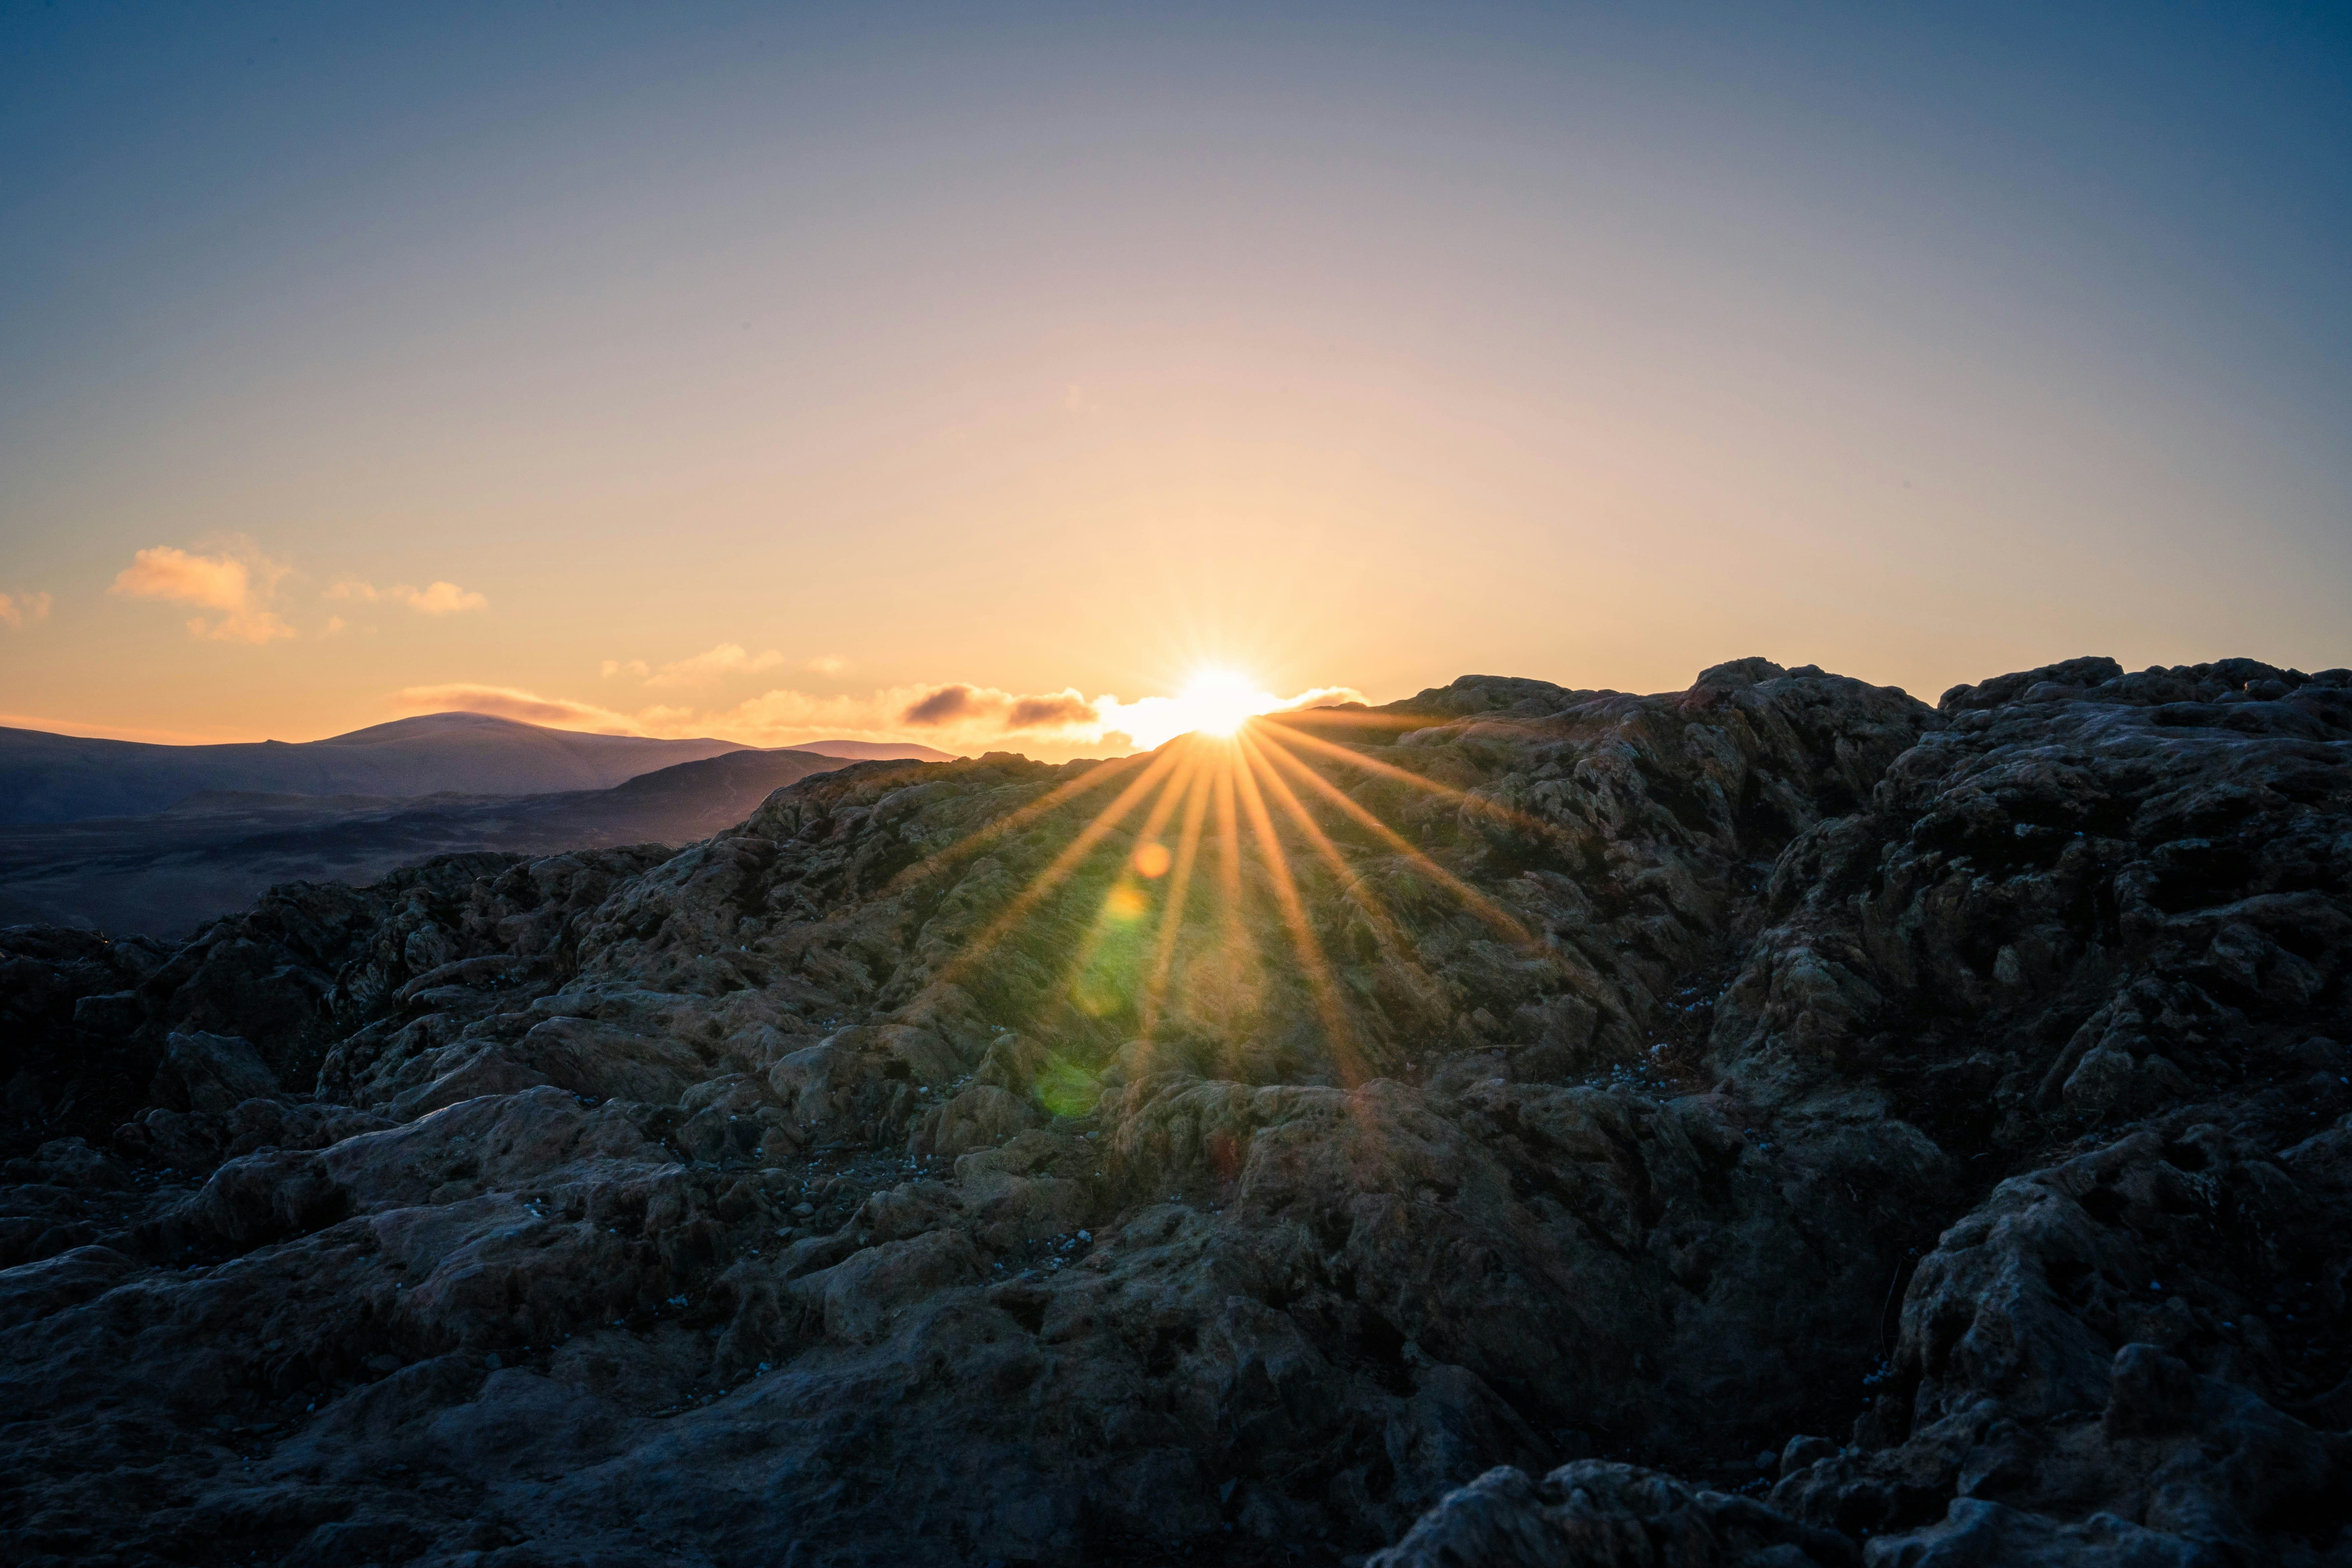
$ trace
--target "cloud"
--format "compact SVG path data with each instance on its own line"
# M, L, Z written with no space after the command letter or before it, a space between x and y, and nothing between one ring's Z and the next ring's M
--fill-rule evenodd
M699 710L687 707L655 705L629 713L586 702L488 683L457 682L403 689L393 695L394 705L406 712L471 710L555 728L677 738L712 734L750 744L774 746L798 740L832 737L888 741L905 738L895 716L919 690L908 688L861 697L821 698L788 689L775 689L725 710Z
M1365 703L1369 700L1361 691L1349 687L1330 686L1316 688L1286 700L1269 711L1298 711L1352 703Z
M1013 703L1004 727L1013 731L1072 728L1097 722L1097 707L1074 689L1060 693L1016 699Z
M419 591L395 586L391 595L404 601L414 610L429 617L487 609L488 600L481 593L464 590L447 581L436 580Z
M1075 689L1034 695L1018 695L995 689L954 682L930 689L908 705L898 715L900 723L927 728L948 726L991 729L998 733L1059 731L1098 729L1102 704L1111 700L1089 700Z
M52 596L47 592L16 595L0 592L0 622L12 629L20 629L29 622L37 623L47 618L52 605Z
M764 672L784 665L784 657L773 648L753 654L739 644L720 643L701 653L654 668L642 659L604 659L598 670L604 679L625 675L656 689L679 689L706 685L730 677ZM818 673L837 674L850 668L848 659L828 655L804 661L799 668Z
M565 699L542 697L519 689L461 682L406 688L393 694L395 705L410 712L471 711L552 727L622 734L641 734L646 731L637 720L612 710Z
M221 613L212 621L199 616L186 622L192 635L207 639L260 644L297 635L269 606L279 583L291 567L249 550L215 556L191 553L168 545L136 551L133 563L118 574L108 591L118 595L193 605Z
M245 609L255 590L249 569L243 560L190 554L174 547L161 546L135 552L133 564L118 574L110 591L132 596L170 600L234 612Z
M924 688L899 688L860 697L848 695L821 697L790 689L773 689L724 711L705 713L698 721L710 731L734 737L760 736L761 744L774 745L795 740L832 737L885 740L903 739L907 727L900 717L909 703L924 696Z
M488 608L487 596L439 579L421 589L404 584L380 588L362 581L342 578L325 591L326 598L370 603L386 601L404 605L419 614L433 617Z
M773 648L753 656L739 644L721 643L702 653L664 665L645 681L648 687L680 687L704 685L727 676L758 672L776 668L783 662L782 656ZM634 667L642 671L641 662Z
M958 683L940 688L908 706L899 716L903 723L924 727L939 726L966 717L978 706L979 690L970 685Z

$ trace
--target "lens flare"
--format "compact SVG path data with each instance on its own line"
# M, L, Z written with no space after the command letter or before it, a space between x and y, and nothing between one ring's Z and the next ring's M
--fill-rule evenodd
M1182 734L1199 734L1218 738L1231 737L1252 717L1285 708L1286 700L1264 689L1261 682L1229 668L1213 667L1197 670L1175 696L1145 698L1126 705L1107 700L1097 706L1103 724L1128 735L1139 748L1154 749Z
M1254 683L1235 673L1213 670L1197 674L1179 695L1178 701L1189 714L1193 731L1219 736L1233 735L1251 717L1276 706L1279 700L1255 688Z
M1045 860L1024 883L983 895L972 933L926 989L942 996L950 986L1054 986L1058 1002L1101 1024L1101 1038L1053 1064L1035 1084L1039 1102L1055 1116L1084 1115L1100 1091L1108 1040L1126 1038L1130 1078L1156 1060L1242 1080L1251 1072L1253 1040L1280 1016L1318 1023L1332 1078L1349 1087L1396 1068L1401 1044L1360 1018L1361 998L1379 987L1400 988L1442 1022L1447 991L1426 939L1444 920L1416 892L1411 911L1389 907L1383 885L1425 888L1537 962L1546 961L1552 942L1441 862L1462 851L1416 843L1325 773L1335 763L1365 782L1430 792L1459 810L1538 837L1561 830L1517 808L1423 776L1370 752L1305 732L1314 723L1234 673L1213 670L1190 682L1179 697L1151 699L1180 729L1154 752L1094 765L897 874L902 879L958 877L982 854L1045 836L1029 850ZM1213 876L1199 857L1213 847Z

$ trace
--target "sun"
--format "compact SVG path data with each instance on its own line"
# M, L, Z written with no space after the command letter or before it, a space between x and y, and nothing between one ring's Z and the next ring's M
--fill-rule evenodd
M1129 704L1106 697L1096 704L1105 729L1126 736L1139 749L1152 750L1181 735L1194 734L1223 740L1234 739L1250 718L1286 707L1286 700L1265 689L1262 682L1227 665L1198 668L1174 695L1142 697Z
M1185 731L1228 738L1236 732L1247 720L1276 706L1278 700L1258 688L1257 683L1235 672L1223 669L1209 669L1195 674L1175 699Z

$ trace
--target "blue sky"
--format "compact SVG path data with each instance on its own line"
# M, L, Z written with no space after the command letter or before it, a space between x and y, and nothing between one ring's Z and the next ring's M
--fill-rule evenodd
M902 692L959 681L1011 694L1152 695L1203 663L1236 664L1274 692L1343 684L1384 699L1473 669L1649 689L1751 651L1921 690L2085 651L2163 663L2246 653L2312 668L2352 661L2351 29L2340 6L866 7L0 7L0 622L6 721L219 738L320 734L390 716L422 693L514 693L592 722L787 739L795 723L885 732ZM203 568L123 576L152 550Z

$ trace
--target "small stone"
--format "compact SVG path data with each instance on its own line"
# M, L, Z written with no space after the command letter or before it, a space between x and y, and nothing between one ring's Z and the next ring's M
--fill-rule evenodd
M1818 1436L1801 1435L1790 1437L1779 1455L1778 1472L1781 1478L1791 1476L1837 1454L1839 1447L1828 1439Z

